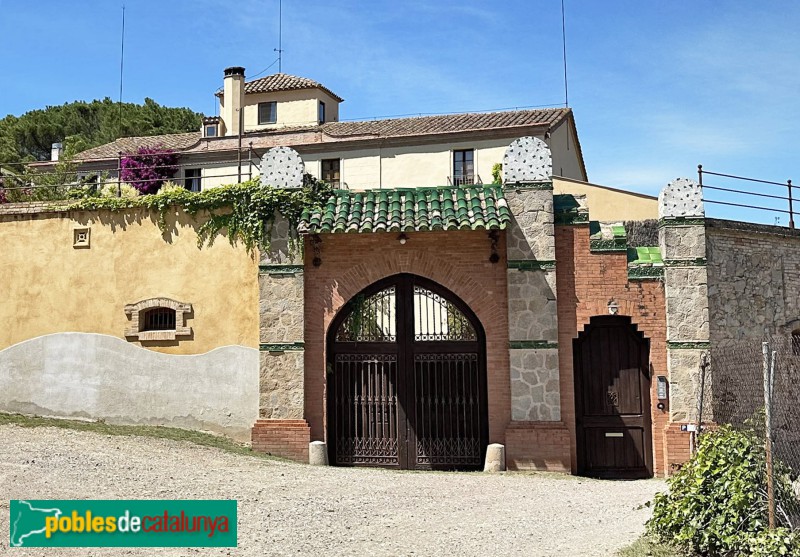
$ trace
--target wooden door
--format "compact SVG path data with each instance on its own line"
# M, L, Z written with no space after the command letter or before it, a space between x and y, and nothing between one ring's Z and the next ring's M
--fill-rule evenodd
M352 299L333 322L329 333L328 414L328 439L331 462L338 465L395 467L405 469L478 469L482 466L488 439L484 333L473 313L450 292L421 277L403 274L376 283Z
M650 404L649 340L631 324L630 317L612 316L591 317L590 322L573 342L575 389L578 474L604 478L643 478L652 476L652 434Z

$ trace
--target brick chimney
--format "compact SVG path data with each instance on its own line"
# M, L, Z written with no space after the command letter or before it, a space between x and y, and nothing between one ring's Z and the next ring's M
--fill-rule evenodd
M240 112L244 106L244 94L245 68L241 67L229 67L224 70L223 95L220 101L221 106L220 109L221 118L223 122L226 136L237 136L240 132Z

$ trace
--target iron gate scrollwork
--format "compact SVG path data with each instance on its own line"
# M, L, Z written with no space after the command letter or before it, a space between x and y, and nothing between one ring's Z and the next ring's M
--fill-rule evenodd
M328 440L333 464L351 466L381 466L415 469L481 469L488 439L484 333L479 321L463 302L439 285L418 276L403 274L376 283L352 299L332 323L329 336L328 415Z

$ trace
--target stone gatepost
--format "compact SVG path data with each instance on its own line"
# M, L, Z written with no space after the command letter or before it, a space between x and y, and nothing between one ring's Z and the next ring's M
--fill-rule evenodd
M704 211L701 186L692 180L676 179L666 186L659 195L659 245L664 264L667 359L669 390L669 412L671 424L667 429L665 441L670 464L685 461L689 456L689 435L680 428L681 423L695 422L697 415L700 365L703 355L709 348L709 320Z
M311 430L304 418L304 283L302 241L290 227L288 221L277 213L269 233L269 249L260 254L259 269L260 374L259 418L252 431L253 449L307 462ZM298 154L288 147L269 149L262 160L262 183L268 183L276 187L294 188L302 186L304 166Z
M507 230L509 346L512 421L506 432L507 459L511 468L542 468L541 462L558 461L557 469L569 468L569 445L567 431L561 420L556 287L554 221L551 153L545 142L537 138L524 137L514 141L507 150L503 162L504 192L512 218ZM554 447L565 454L553 455Z

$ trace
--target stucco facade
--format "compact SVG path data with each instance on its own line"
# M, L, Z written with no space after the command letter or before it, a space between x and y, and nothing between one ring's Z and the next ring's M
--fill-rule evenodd
M569 178L562 174L553 178L554 194L570 194L585 196L587 204L591 209L592 220L603 222L652 220L658 219L658 201L657 197L650 196L603 186Z
M148 349L169 354L201 354L223 346L258 347L258 315L252 311L258 305L257 262L242 249L230 245L225 237L219 237L212 247L197 248L197 222L183 212L167 215L165 233L158 228L157 214L138 209L116 214L109 211L85 212L59 212L43 208L33 214L14 211L14 207L2 207L0 211L0 230L6 244L3 258L5 298L0 305L0 322L14 325L0 328L0 349L43 335L66 332L98 333L123 339L130 322L124 306L151 298L164 297L191 304L193 310L187 322L192 330L192 336L171 341L150 341L144 343ZM90 229L89 246L75 246L75 229ZM141 346L140 341L128 341Z

